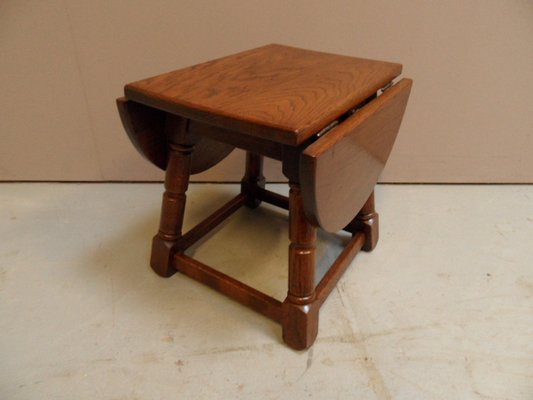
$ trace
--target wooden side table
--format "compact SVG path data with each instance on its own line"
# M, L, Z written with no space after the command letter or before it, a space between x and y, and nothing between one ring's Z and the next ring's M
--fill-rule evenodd
M319 309L359 249L371 251L378 241L378 216L374 207L373 189L391 151L404 113L412 82L406 78L392 84L403 68L398 64L329 54L278 45L262 47L128 84L125 88L125 96L117 100L122 123L137 150L156 166L166 170L160 228L152 243L151 266L161 276L167 277L178 271L201 282L280 323L284 341L293 349L305 349L312 345L317 335ZM256 208L263 201L289 210L289 273L287 298L281 302L186 255L186 249L242 206ZM225 158L235 147L247 150L246 166L240 194L185 234L181 232L190 175L206 170ZM352 234L351 240L319 283L315 286L315 245L318 227L331 232L345 230ZM265 189L265 180L262 174L263 155L281 161L284 175L289 179L290 193L288 198Z

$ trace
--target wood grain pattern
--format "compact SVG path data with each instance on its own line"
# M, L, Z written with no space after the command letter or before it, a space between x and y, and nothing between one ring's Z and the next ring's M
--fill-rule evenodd
M165 125L169 114L165 112L127 99L123 97L116 100L122 123L130 140L141 155L159 168L165 170L168 164L169 154L168 139L165 134ZM191 160L191 174L197 174L210 168L229 155L234 148L231 144L218 142L195 132L190 132L195 142L195 151Z
M300 162L300 177L306 215L315 224L330 232L338 231L347 225L359 211L369 197L388 158L401 123L410 92L412 81L408 79L403 80L366 105L338 126L330 131L310 146L303 152Z
M294 145L301 143L339 116L349 110L384 86L401 73L401 64L391 63L325 53L272 44L187 68L163 74L126 85L125 92L126 98L163 110L193 119L286 144Z

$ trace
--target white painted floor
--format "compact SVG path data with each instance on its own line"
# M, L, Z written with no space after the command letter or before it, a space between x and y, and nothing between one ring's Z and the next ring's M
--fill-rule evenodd
M157 228L162 184L0 184L0 399L448 399L533 399L533 186L502 186L384 185L377 187L377 203L381 221L381 240L375 252L359 254L321 310L319 337L311 350L294 352L282 344L280 326L180 274L165 280L155 275L148 266L150 241ZM193 249L194 256L281 299L285 296L287 240L285 213L266 206L254 211L241 209L207 241ZM188 227L237 192L238 185L191 185L187 223ZM343 240L322 235L319 253L324 265L332 260ZM272 185L275 191L286 192L285 185Z

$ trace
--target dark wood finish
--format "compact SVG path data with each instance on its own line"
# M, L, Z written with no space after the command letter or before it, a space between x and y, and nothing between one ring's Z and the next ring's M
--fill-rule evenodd
M191 132L195 138L194 151L191 161L191 175L197 174L205 171L216 165L230 154L234 150L234 146L226 143L220 143L206 137L195 135L194 132Z
M258 189L258 195L261 200L269 204L271 204L283 209L288 210L289 208L289 201L288 197L279 194L265 189Z
M305 149L301 157L299 171L306 215L315 225L334 233L346 226L363 206L373 189L388 158L400 126L410 92L412 81L408 79L403 80L363 107L346 120Z
M137 150L153 163L166 171L160 228L153 240L151 263L153 269L162 276L169 276L177 270L280 323L283 339L293 349L306 349L312 345L317 335L320 308L360 249L370 251L376 246L379 234L373 188L388 157L401 122L412 82L406 79L376 95L402 71L398 64L340 56L277 45L270 45L130 84L125 87L126 98L116 100L125 129ZM242 206L257 207L262 201L289 210L289 273L287 298L281 302L184 254L185 250L205 236ZM247 150L245 170L239 194L186 233L181 234L189 176L215 165L235 147ZM319 283L315 285L315 249L318 226L330 231L344 229L352 234L352 238ZM290 181L289 197L266 190L262 170L264 156L281 160L283 173Z
M265 189L265 178L262 173L263 169L263 156L247 151L246 155L245 174L241 182L241 192L246 195L246 205L250 208L257 208L261 202L261 200L258 193L260 189Z
M318 332L318 314L319 308L314 305L315 299L315 251L317 232L316 228L309 223L304 215L302 197L299 185L291 181L289 197L289 236L290 240L289 253L289 271L288 294L283 304L284 314L282 325L284 341L291 347L298 350L305 349L312 345Z
M117 99L117 105L123 126L130 140L138 152L146 159L161 169L165 170L168 162L168 149L166 139L163 133L165 122L165 112L128 100L124 97Z
M175 264L178 270L188 276L212 288L244 305L249 307L275 321L280 322L282 318L282 304L277 300L235 279L212 268L194 259L183 254L175 254Z
M152 241L151 266L154 271L161 276L169 278L175 271L171 264L176 244L181 237L187 190L189 181L191 161L191 155L194 146L193 142L186 129L186 119L168 114L165 129L170 154L165 177L165 191L163 195L159 231Z
M219 143L224 143L271 158L278 160L282 160L282 145L276 142L251 136L227 129L222 128L204 123L190 120L189 125L189 131L198 136L208 138Z
M250 135L292 145L301 143L327 125L333 120L358 104L399 75L402 68L400 64L336 55L273 44L125 85L125 93L127 98L152 107Z
M122 123L131 141L139 152L149 161L161 169L165 170L167 166L169 155L169 149L167 145L167 139L164 133L165 123L168 113L122 98L117 99L117 104ZM212 167L229 155L234 148L231 144L217 142L204 135L199 135L192 131L190 136L195 146L195 151L191 160L190 173L195 174L202 172ZM186 130L191 131L190 126Z
M353 221L344 228L344 230L354 235L360 231L364 231L364 225L360 222L365 221L371 229L366 233L367 237L373 237L369 241L373 244L368 248L372 249L376 246L378 238L378 213L374 209L374 192L372 192L371 196L360 212ZM289 201L288 197L265 189L259 189L258 194L259 198L266 203L273 205L286 210L289 210ZM368 212L370 202L371 200L372 210L374 210L371 214ZM363 250L367 250L364 246Z

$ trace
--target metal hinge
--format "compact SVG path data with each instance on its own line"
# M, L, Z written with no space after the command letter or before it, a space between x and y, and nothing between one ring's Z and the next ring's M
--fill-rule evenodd
M330 131L346 119L352 115L367 104L377 96L375 95L370 97L361 103L357 106L351 109L337 119L333 121L325 127L316 133L315 137L318 138L322 136ZM377 91L381 94L388 90L393 86L394 82L392 81Z
M389 89L393 86L393 82L392 81L390 82L382 88L380 89L381 93L383 93Z
M317 138L322 136L323 135L328 132L339 124L339 120L334 120L329 124L317 133L316 136Z

